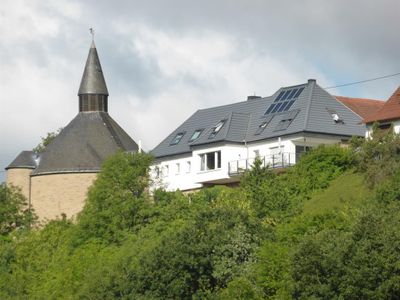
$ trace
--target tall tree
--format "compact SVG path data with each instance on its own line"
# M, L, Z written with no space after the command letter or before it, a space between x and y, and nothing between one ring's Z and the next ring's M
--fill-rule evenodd
M0 235L4 236L9 234L13 231L17 229L29 228L36 219L37 219L33 211L29 206L26 199L20 192L18 188L14 187L9 187L3 182L0 186Z

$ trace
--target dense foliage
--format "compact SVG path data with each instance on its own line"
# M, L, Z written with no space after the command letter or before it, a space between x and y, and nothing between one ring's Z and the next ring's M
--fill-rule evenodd
M29 208L27 200L20 192L17 188L12 186L8 187L3 183L0 186L0 236L6 236L15 231L16 230L26 229L30 227L35 221L36 217L33 210Z
M382 136L380 141L354 141L352 148L320 147L305 155L298 164L281 174L269 169L262 168L260 162L256 161L253 170L245 174L240 188L212 187L193 194L173 193L157 190L150 196L148 171L152 158L145 154L118 153L105 162L102 171L89 192L85 208L75 221L60 219L30 230L26 225L29 218L24 211L24 201L15 190L7 191L9 202L4 201L4 185L0 193L2 237L0 247L0 299L292 299L388 299L400 294L400 202L400 173L396 165L400 158L397 135Z

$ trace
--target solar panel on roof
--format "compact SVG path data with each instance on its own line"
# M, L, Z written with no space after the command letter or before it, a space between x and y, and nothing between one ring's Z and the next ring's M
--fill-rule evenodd
M285 110L286 106L291 102L286 101L284 103L283 101L281 106L277 111L277 112L281 112Z
M292 99L296 93L298 89L293 89L287 99L288 100Z
M271 111L276 105L277 104L274 104L270 105L270 106L265 113L265 114L269 114Z
M286 105L285 111L289 110L293 104L294 104L295 100L290 100L292 101L288 102L287 107Z
M277 103L273 110L272 109L271 113L275 113L281 106L283 103L284 102L279 102L281 103Z
M281 100L282 101L286 100L291 91L292 90L287 90L283 96Z
M299 89L295 96L295 98L298 98L300 94L301 94L304 89L304 87L303 87Z
M283 91L281 91L277 98L276 98L274 102L278 102L282 97L285 92Z
M282 112L287 111L291 108L296 100L300 95L304 89L304 87L299 87L301 88L294 88L281 91L274 101L268 108L264 114L265 115L272 113L278 113Z

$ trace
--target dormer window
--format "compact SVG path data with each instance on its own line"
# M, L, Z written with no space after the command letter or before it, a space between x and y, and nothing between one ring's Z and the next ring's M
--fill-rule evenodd
M213 129L209 137L209 139L211 139L215 137L224 125L226 121L227 120L221 120Z
M186 132L180 132L182 133L178 133L170 143L170 145L174 145L178 144L181 140L185 133Z
M192 142L198 139L200 136L203 130L204 129L199 129L195 131L194 132L189 140L189 142Z
M258 135L262 133L268 125L273 118L273 115L271 115L267 116L267 117L263 119L263 121L258 127L255 133L255 135Z

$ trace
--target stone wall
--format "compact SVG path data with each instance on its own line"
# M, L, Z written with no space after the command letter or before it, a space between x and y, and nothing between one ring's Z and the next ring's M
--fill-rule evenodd
M40 220L54 219L62 214L66 214L67 218L74 217L82 210L87 194L88 189L92 184L98 173L67 173L65 174L54 174L34 176L31 177L31 203Z
M6 173L6 182L8 186L12 185L20 188L21 189L21 193L28 199L29 199L29 193L30 175L32 171L32 169L24 168L11 168L13 169L8 169Z

